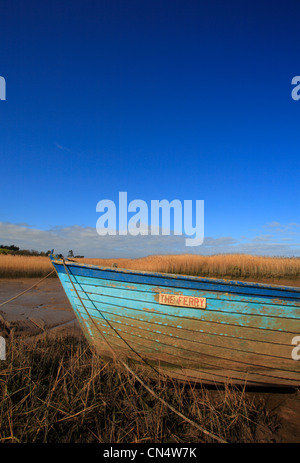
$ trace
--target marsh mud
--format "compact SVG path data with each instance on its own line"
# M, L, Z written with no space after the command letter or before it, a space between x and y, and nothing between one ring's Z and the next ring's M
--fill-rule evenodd
M10 332L13 330L15 335L20 335L35 336L39 334L61 330L79 334L81 332L74 313L60 282L57 278L48 278L36 286L26 293L2 306L1 305L3 303L29 288L40 280L30 278L26 279L1 279L0 282L0 331Z

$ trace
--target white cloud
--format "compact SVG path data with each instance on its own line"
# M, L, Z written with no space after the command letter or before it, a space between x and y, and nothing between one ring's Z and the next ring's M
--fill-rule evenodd
M65 147L62 145L55 143L55 145L59 150L64 151L71 153L72 153L72 149L71 151L70 149Z
M275 227L279 227L281 226L280 222L274 221L269 223L268 224L267 222L266 227L272 227L270 228Z
M290 234L294 234L298 232L299 232L300 224L299 224L295 222L291 222L287 224L282 224L279 222L274 221L269 223L265 224L264 228L273 233Z
M185 236L164 236L142 235L134 236L128 235L124 236L114 235L99 236L95 227L84 227L77 225L62 227L57 226L48 230L42 230L23 223L16 224L5 222L0 222L0 244L7 245L15 244L23 249L34 249L38 251L45 251L53 249L58 253L66 255L71 248L75 255L83 255L87 257L129 257L134 258L154 254L201 254L205 255L227 253L243 253L265 255L300 256L300 238L299 229L295 236L299 240L291 239L289 233L285 236L275 234L260 234L252 238L242 237L238 239L230 236L216 238L212 237L205 237L203 245L189 248L185 246Z

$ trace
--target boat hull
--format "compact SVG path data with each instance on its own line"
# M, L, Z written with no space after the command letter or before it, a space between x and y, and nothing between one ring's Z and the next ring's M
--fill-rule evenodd
M228 383L255 386L300 387L300 361L296 360L297 338L300 334L300 288L294 288L175 275L153 273L92 266L62 261L52 256L52 261L84 333L100 355L111 357L113 351L119 358L145 362L169 377L186 381L201 382L205 384L221 384Z

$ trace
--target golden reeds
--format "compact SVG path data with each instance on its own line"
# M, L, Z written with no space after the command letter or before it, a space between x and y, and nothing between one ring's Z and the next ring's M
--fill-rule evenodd
M240 278L252 278L257 279L262 278L281 279L279 278L292 279L300 278L300 258L269 257L257 256L242 254L230 254L206 256L186 254L188 255L157 255L136 259L77 259L78 262L83 262L94 265L112 266L115 262L119 268L124 268L128 269L170 273L191 275L207 277Z
M121 258L119 259L100 259L92 258L76 259L77 262L103 266L111 266L115 263L121 268L146 271L192 275L207 277L214 277L240 279L270 279L274 280L287 279L300 281L300 258L269 257L257 256L242 254L231 254L207 256L195 255L188 255L155 255L142 258L132 259ZM0 277L4 278L21 277L43 277L53 269L49 257L35 256L0 255Z
M50 260L48 257L34 256L8 255L0 255L0 278L6 278L29 277L42 277L47 275L53 268Z

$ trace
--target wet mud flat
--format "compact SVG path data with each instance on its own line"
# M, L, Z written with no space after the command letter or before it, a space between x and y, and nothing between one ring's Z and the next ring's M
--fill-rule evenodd
M0 279L0 331L4 329L9 332L13 330L15 335L35 336L40 334L64 331L73 334L81 335L81 331L73 310L58 279L56 278L48 278L36 286L26 293L2 306L1 303L5 302L29 288L41 279L23 278L21 279Z
M62 333L83 337L82 333L72 308L58 279L54 278L49 278L18 298L0 307L0 334L7 336L13 331L14 335L34 338L48 334L54 337ZM258 442L300 443L300 390L278 390L272 391L264 390L256 391L246 390L245 394L249 400L262 401L268 413L276 418L278 424L273 432L263 427L256 432ZM17 295L39 281L39 279L24 278L20 279L0 279L0 304ZM223 392L211 390L211 398Z

